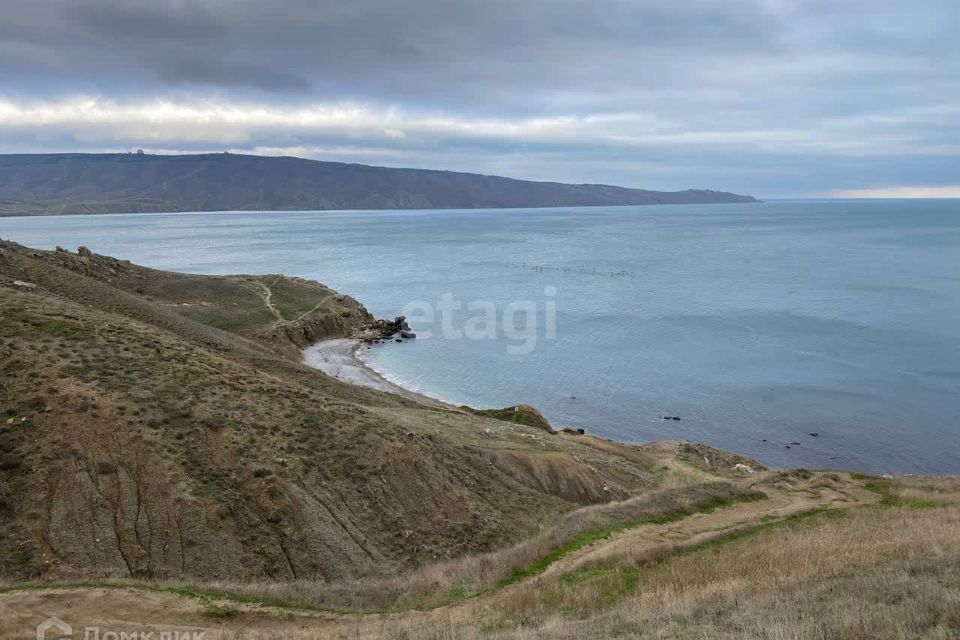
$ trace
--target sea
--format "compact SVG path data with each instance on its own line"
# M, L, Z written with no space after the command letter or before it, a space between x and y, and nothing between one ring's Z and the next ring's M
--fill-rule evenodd
M363 360L394 382L453 403L487 408L527 403L537 406L556 427L581 428L591 434L636 443L662 439L696 440L751 456L768 465L851 469L877 473L960 473L960 200L778 200L752 204L527 209L133 214L0 218L0 237L40 248L89 246L94 251L157 268L205 274L278 273L318 280L361 301L378 318L406 314L417 338L361 350Z

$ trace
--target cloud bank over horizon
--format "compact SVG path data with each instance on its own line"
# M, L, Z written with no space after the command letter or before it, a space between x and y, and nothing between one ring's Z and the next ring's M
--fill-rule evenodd
M0 149L1 153L145 150L159 152L230 151L501 174L526 179L608 183L654 189L713 188L765 196L898 193L901 188L953 194L960 154L960 48L953 32L960 21L960 4L937 1L853 0L841 3L818 0L612 0L602 3L562 0L461 2L358 0L347 2L289 0L279 5L242 0L39 0L26 5L0 0L6 18L0 25Z

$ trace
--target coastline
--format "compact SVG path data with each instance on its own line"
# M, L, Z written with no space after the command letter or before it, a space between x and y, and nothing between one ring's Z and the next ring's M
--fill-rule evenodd
M359 355L363 342L353 338L335 338L317 342L303 350L303 363L344 383L371 388L381 391L396 394L403 397L433 406L441 406L447 408L460 408L444 400L417 390L411 389L391 380L385 375L364 361Z

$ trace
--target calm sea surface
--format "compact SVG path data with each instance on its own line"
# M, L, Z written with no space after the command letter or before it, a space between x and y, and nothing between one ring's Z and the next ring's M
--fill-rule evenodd
M398 382L457 403L499 407L524 401L539 406L556 425L578 426L600 435L637 442L671 437L702 441L753 456L768 464L851 468L880 472L960 472L960 201L777 201L754 205L674 206L474 211L303 212L125 215L0 219L0 237L43 248L90 246L93 250L159 268L200 273L282 273L315 279L360 299L375 315L391 317L416 300L437 307L445 293L464 305L444 323L439 315L413 323L420 339L363 351L370 363ZM455 338L449 331L491 332L478 318L496 312L495 338ZM517 330L536 318L536 334L504 333L504 315ZM548 338L551 304L556 306L556 337ZM535 314L523 314L524 305L535 305Z

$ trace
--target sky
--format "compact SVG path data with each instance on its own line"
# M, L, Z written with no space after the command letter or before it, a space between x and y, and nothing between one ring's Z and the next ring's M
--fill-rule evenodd
M654 189L712 188L760 196L960 197L960 0L375 0L0 0L0 153L145 151L160 153L224 151L499 174L528 179L603 183Z

